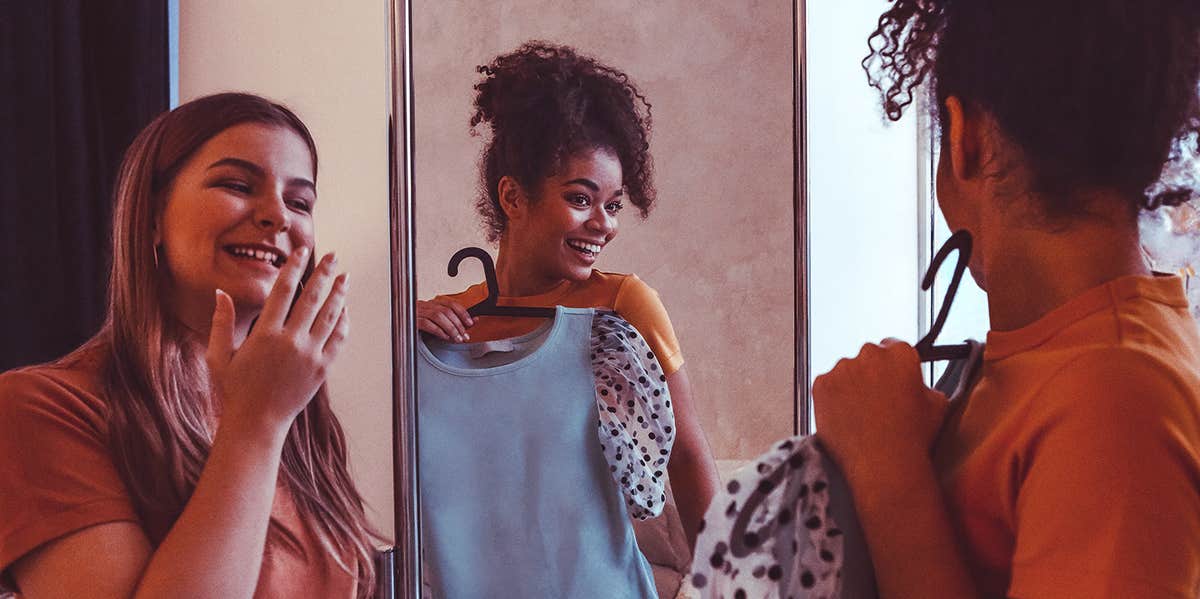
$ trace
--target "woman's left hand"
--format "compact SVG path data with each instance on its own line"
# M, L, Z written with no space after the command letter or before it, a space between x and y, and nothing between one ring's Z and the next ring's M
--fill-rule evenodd
M878 344L865 344L855 358L840 360L831 371L814 379L812 394L818 434L826 448L850 478L883 467L896 458L926 458L948 408L945 395L926 386L922 376L920 359L912 345L893 339L887 339Z

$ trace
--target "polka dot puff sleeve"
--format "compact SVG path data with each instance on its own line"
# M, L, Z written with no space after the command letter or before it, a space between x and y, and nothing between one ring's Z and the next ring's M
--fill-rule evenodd
M829 514L829 482L822 464L820 449L813 437L794 437L778 443L774 448L734 474L710 505L698 536L689 582L702 598L734 597L814 599L839 598L843 557L843 534Z
M598 436L613 477L625 498L631 515L641 521L660 515L665 501L666 468L675 436L673 412L665 375L660 364L642 336L627 322L613 313L597 312L592 324L591 355L595 386L595 398L598 411Z

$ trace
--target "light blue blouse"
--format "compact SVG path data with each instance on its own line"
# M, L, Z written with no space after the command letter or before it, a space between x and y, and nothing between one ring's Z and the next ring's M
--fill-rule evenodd
M661 509L664 472L674 434L666 385L656 361L634 329L614 315L597 315L593 309L558 308L554 319L530 334L497 342L452 345L428 338L418 343L418 430L423 548L435 596L454 599L482 597L643 599L657 597L650 567L637 546L628 514L653 515Z

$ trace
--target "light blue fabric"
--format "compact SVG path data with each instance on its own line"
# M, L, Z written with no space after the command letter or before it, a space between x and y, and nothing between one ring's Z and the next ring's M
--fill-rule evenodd
M449 344L427 338L418 342L418 432L423 546L436 596L452 599L505 597L571 599L576 598L656 598L651 568L637 547L622 493L614 483L597 439L597 415L589 345L594 310L558 308L554 319L532 333L512 339L507 351L471 356L482 344Z

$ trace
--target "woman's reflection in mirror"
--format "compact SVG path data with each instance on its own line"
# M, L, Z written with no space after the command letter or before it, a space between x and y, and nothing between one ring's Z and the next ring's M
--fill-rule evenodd
M634 326L647 341L665 370L678 431L667 470L686 536L693 544L701 518L717 486L717 470L697 415L682 354L666 310L656 291L636 276L599 270L596 265L619 231L619 218L629 207L645 218L656 201L650 150L650 104L626 74L565 46L532 41L480 68L470 125L485 129L487 144L480 163L480 196L475 204L491 241L500 247L496 263L500 304L612 309ZM420 330L449 341L484 341L517 336L534 330L540 322L526 318L470 317L465 309L487 296L482 282L462 292L417 302L417 320Z

